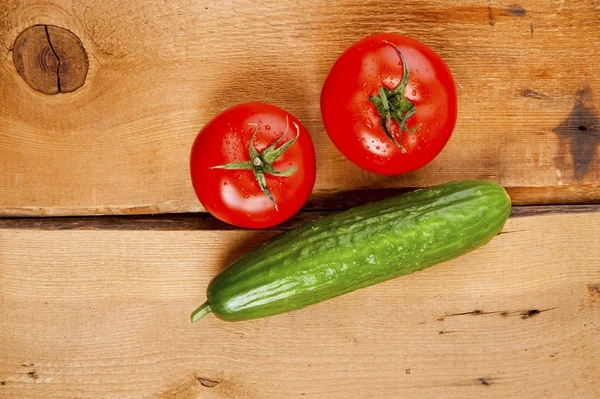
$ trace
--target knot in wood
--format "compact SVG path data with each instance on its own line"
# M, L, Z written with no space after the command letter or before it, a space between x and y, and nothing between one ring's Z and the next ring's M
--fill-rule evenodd
M53 94L73 92L82 86L85 82L89 66L88 56L79 38L69 30L49 25L34 25L21 33L15 41L13 48L13 60L16 68L21 77L35 90L48 94Z

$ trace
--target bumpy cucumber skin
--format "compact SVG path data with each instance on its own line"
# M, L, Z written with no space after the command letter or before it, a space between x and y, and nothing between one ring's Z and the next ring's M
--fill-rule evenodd
M208 304L218 318L228 321L239 321L269 316L294 310L365 287L419 270L458 257L485 244L501 231L511 209L510 199L502 186L486 181L458 181L412 192L349 210L345 212L307 223L297 228L277 236L235 261L212 280L207 290Z

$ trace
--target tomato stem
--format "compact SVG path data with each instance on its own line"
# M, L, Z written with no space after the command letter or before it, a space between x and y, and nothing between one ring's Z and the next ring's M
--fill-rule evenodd
M273 203L276 211L278 211L278 206L267 186L265 174L281 177L289 177L295 172L296 168L292 167L282 172L276 169L272 164L280 158L285 152L298 139L300 132L299 127L295 122L293 124L296 130L296 136L292 139L286 142L276 149L276 147L287 133L289 129L289 120L286 115L286 129L279 138L268 147L259 153L254 144L254 140L258 130L258 124L247 124L254 127L249 147L250 161L225 164L211 167L211 169L246 170L251 170L261 190Z
M416 113L416 105L406 98L404 94L408 85L409 77L409 68L399 48L394 44L384 40L383 42L393 47L398 54L403 65L403 76L401 81L392 91L383 86L379 88L378 95L373 95L369 97L370 102L374 104L380 116L380 125L387 137L391 139L394 143L402 152L406 152L402 144L402 140L403 132L412 133L420 126L418 125L409 130L407 126L407 120ZM398 135L401 140L397 141L393 130L392 119L398 124L399 128Z

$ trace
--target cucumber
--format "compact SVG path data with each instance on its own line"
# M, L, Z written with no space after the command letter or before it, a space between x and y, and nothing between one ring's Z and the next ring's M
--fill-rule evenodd
M511 209L510 199L502 186L486 181L459 181L419 190L362 206L308 223L274 237L232 263L211 281L207 290L207 301L191 315L192 323L211 312L224 321L239 321L269 316L294 310L368 286L417 271L460 256L485 244L501 231Z

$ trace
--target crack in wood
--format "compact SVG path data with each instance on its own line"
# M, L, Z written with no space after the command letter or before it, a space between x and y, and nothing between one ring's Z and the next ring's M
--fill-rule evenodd
M34 89L43 93L54 95L61 93L70 93L82 87L85 83L89 67L89 62L86 50L78 37L72 31L53 25L44 25L38 24L30 27L20 33L13 44L13 61L20 76Z
M56 73L57 83L57 92L61 94L61 85L60 74L61 60L55 49L53 45L47 25L44 25L44 27L48 43L52 52L54 55L57 61Z
M530 35L532 39L534 36L534 25L532 20L530 23Z
M456 313L445 314L439 319L443 319L443 317L449 317L469 315L473 316L486 315L493 315L498 314L504 317L515 315L520 315L522 319L527 319L537 315L541 313L557 309L557 307L550 308L541 310L537 309L522 310L516 311L488 311L488 312L478 309L472 311Z

